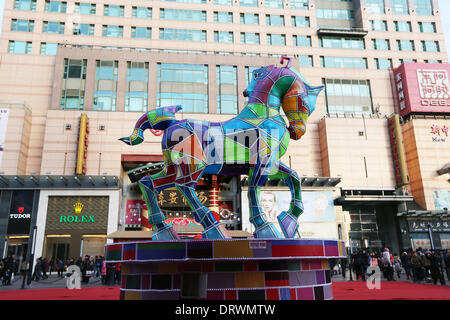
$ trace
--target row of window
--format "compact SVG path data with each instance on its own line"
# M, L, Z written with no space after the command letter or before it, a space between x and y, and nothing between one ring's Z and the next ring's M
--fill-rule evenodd
M45 12L51 12L66 13L67 7L67 1L53 1L45 0ZM36 6L37 0L14 0L14 9L21 10L36 11ZM76 13L82 14L95 15L96 13L96 5L88 3L80 3L76 2L75 5ZM124 16L124 6L111 5L105 4L104 7L104 16ZM289 0L289 6L293 9L308 9L308 0ZM272 0L265 0L264 6L268 8L284 8L283 3L288 1ZM240 7L241 6L259 7L259 0L239 0ZM168 2L194 3L201 4L206 4L206 0L161 0ZM214 5L224 5L233 6L233 0L214 0Z
M394 21L395 32L412 32L412 25L410 21ZM436 33L437 31L436 27L436 23L432 22L418 22L419 31L423 33ZM388 31L387 22L386 20L370 20L370 26L372 31Z
M396 40L397 46L398 51L416 51L414 41L412 40ZM425 52L440 52L439 41L421 41L422 51ZM391 50L390 43L388 39L372 39L372 43L373 49L378 50Z
M414 9L417 15L433 15L433 11L432 0L412 0L413 7L410 9ZM393 14L408 15L410 7L409 6L408 0L390 0L390 6ZM386 14L385 0L366 0L366 3L369 13L378 14Z

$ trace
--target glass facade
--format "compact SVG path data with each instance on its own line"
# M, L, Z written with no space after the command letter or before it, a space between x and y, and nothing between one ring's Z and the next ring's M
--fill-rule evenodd
M190 113L208 113L208 66L202 65L170 64L160 63L158 66L158 80L157 103L158 107L174 105L183 105L183 112Z
M69 59L65 58L64 61L64 71L62 88L61 93L61 97L60 108L64 109L83 110L84 105L85 82L86 76L87 60L83 60Z
M310 18L305 16L292 16L291 19L291 25L294 27L305 27L309 28L310 26Z
M40 52L41 55L56 55L57 51L58 45L57 43L41 43Z
M214 0L214 4L217 5L226 5L230 6L234 4L233 3L232 0Z
M381 234L378 228L376 212L368 209L358 209L350 211L350 220L351 218L349 237L354 244L359 248L365 248L373 246L372 244L376 242L380 242Z
M28 20L16 19L12 19L11 22L11 31L15 31L32 32L34 31L34 20Z
M240 23L243 24L251 24L258 25L259 23L259 15L257 14L245 13L241 13L240 16Z
M14 3L14 9L17 10L23 10L32 11L36 11L36 0L15 0Z
M141 27L132 27L131 30L131 38L144 39L151 39L152 35L152 31L151 28Z
M162 8L161 10L160 8L160 19L163 20L176 20L195 21L206 22L206 11L192 10L186 10L166 9Z
M417 16L418 15L433 15L432 5L431 0L414 0L414 3Z
M375 68L379 70L387 70L391 68L392 68L393 64L392 63L392 59L376 58L374 59L375 63Z
M240 37L241 43L248 44L260 44L260 34L258 33L241 33Z
M259 68L260 67L253 67L247 66L245 67L245 71L246 87L247 87L252 80L252 75L253 71Z
M433 22L419 22L419 28L420 32L432 33L436 33L436 24Z
M414 41L412 40L397 40L397 47L399 51L415 51Z
M67 3L66 2L54 1L45 1L45 11L47 12L51 12L66 13L67 5Z
M64 22L60 22L44 21L43 24L43 33L49 33L64 34L65 24Z
M371 26L371 30L374 31L387 31L387 22L383 20L371 20L370 22Z
M95 29L95 25L93 24L74 24L73 27L73 33L74 35L78 35L93 36L94 34Z
M217 104L217 113L222 114L238 114L238 99L237 76L237 66L216 66L216 87L218 91L216 100Z
M232 12L214 12L214 22L219 23L233 23L233 16Z
M146 112L148 105L148 88L149 66L149 62L127 62L127 90L125 99L125 111L140 112Z
M258 7L258 0L240 0L239 2L240 6L247 6L254 7Z
M161 0L167 2L172 2L187 3L204 4L206 3L206 0Z
M32 46L32 42L20 41L11 41L10 39L9 43L9 47L8 52L10 53L27 54L31 54Z
M283 8L283 0L265 0L265 7L270 8Z
M219 31L214 31L214 40L215 42L228 43L233 43L233 32Z
M400 32L412 32L412 29L411 22L407 21L394 21L395 31Z
M372 114L372 105L369 81L365 80L330 79L324 79L327 108L327 112L330 114L345 115L343 114L367 115Z
M293 45L296 46L311 47L311 37L309 36L293 35Z
M204 30L197 30L175 29L160 29L160 33L159 38L162 40L170 40L193 41L197 41L206 42L206 31Z
M350 20L354 20L354 11L352 10L336 9L323 8L320 8L316 9L316 14L317 18L322 19L331 19Z
M372 46L374 50L390 50L390 44L388 39L372 39Z
M308 9L308 0L290 0L290 8L295 9Z
M116 105L117 80L118 74L118 61L109 61L97 60L96 63L95 86L93 106L93 110L98 111L115 111Z
M124 15L124 6L110 5L104 5L104 16L123 17Z
M332 68L340 68L367 69L367 59L365 58L340 57L324 56L326 57L322 56L320 58L321 67Z
M142 7L132 7L132 17L137 18L143 18L147 19L152 18L152 8Z
M439 46L439 42L437 41L421 41L423 51L426 52L439 52L440 50Z
M313 57L311 56L307 56L301 55L303 56L299 56L299 59L300 67L312 67L313 65Z
M332 37L320 37L319 40L319 44L321 48L328 48L349 49L363 49L365 48L364 39L354 38Z
M409 11L408 0L390 0L392 12L394 14L404 15L408 15L409 13Z
M367 8L368 8L368 12L374 14L384 14L385 12L384 0L366 0Z
M105 37L118 37L122 38L123 36L123 26L107 25L103 25L102 31L102 35Z

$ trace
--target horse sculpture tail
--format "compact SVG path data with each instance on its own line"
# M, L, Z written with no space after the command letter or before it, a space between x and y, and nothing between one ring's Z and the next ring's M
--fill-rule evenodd
M171 125L177 121L174 114L183 108L179 105L165 107L157 108L146 113L142 115L136 123L132 134L128 137L124 137L119 139L129 145L138 145L144 141L144 136L143 134L146 129L163 130L167 129Z

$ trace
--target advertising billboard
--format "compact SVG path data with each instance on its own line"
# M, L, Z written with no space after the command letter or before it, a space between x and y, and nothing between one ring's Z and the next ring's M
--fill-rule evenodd
M442 64L410 63L404 63L394 71L394 86L399 114L403 117L411 113L430 114L443 114L450 113L450 83L449 79L450 71L450 64Z
M4 108L0 108L0 169L2 165L2 159L3 153L5 149L6 134L7 126L8 121L9 109Z
M30 232L30 228L33 210L33 203L35 191L31 190L17 190L13 191L10 209L8 219L7 235L28 235Z

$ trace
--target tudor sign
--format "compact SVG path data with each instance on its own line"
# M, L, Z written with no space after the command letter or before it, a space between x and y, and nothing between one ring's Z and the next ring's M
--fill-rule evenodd
M449 79L450 71L450 64L434 64L412 63L403 63L401 66L394 70L395 92L400 115L405 116L411 113L419 113L423 114L430 113L450 113L450 83Z

